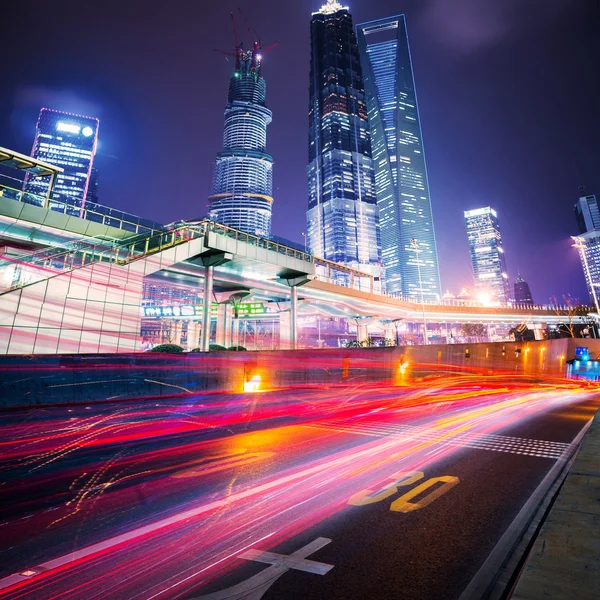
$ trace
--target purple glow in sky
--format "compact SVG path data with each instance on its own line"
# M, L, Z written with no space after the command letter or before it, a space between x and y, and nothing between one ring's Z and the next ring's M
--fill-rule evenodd
M264 59L263 74L267 82L267 102L274 115L268 134L268 151L275 158L273 232L302 243L307 205L307 124L310 14L322 4L321 0L275 1L225 0L219 3L189 2L151 5L138 0L87 4L70 0L55 0L51 5L38 1L13 5L3 28L3 43L18 50L19 60L4 60L0 106L0 144L28 154L31 150L38 111L43 106L101 118L97 164L100 171L99 198L102 203L165 222L204 215L216 153L220 149L227 87L233 64L212 49L233 47L228 13L241 7L266 44L279 39L282 43ZM569 237L577 232L573 209L582 182L590 192L600 194L600 4L595 0L441 0L355 0L348 3L356 23L404 11L407 16L428 166L443 288L454 292L473 283L462 211L490 204L498 210L511 282L519 270L530 285L537 303L567 292L587 301L581 265Z

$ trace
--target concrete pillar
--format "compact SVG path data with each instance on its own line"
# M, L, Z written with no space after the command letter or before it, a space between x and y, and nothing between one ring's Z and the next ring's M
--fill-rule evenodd
M226 347L232 346L232 307L229 303L218 304L216 330L216 344Z
M199 347L200 323L199 321L190 320L188 323L187 348L190 351L194 349Z
M385 322L387 323L383 323L384 329L384 339L388 339L392 341L395 345L396 341L396 330L394 324L389 322Z
M210 343L211 319L212 293L213 287L213 276L214 266L205 266L204 298L202 328L202 338L201 351L208 352Z
M291 296L290 319L290 345L292 350L295 350L297 347L297 323L298 301L298 288L295 286L291 286Z
M368 325L359 323L357 326L357 341L360 342L365 342L367 341L369 336L368 333Z
M173 332L172 336L173 340L173 344L177 345L181 345L182 331L183 328L181 320L173 320Z
M291 339L290 335L291 331L291 325L290 310L285 312L279 312L279 349L281 350L292 349Z

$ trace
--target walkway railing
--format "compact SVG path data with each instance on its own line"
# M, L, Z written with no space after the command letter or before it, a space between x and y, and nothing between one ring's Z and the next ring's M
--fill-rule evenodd
M55 195L49 202L48 208L54 212L72 216L133 233L151 233L165 228L160 224L120 210L91 202L85 202L81 208L81 201L74 199L69 199ZM45 197L20 190L0 183L0 197L35 206L42 207L46 201Z
M205 220L195 223L179 223L164 231L138 235L122 241L112 243L104 241L93 242L81 240L71 242L60 248L45 249L32 254L0 260L0 269L7 273L12 269L12 276L4 277L4 289L0 289L0 294L9 292L60 274L86 266L94 262L104 262L124 265L132 261L158 253L170 248L204 236L209 232L253 245L310 263L315 259L312 255L293 248L210 221Z

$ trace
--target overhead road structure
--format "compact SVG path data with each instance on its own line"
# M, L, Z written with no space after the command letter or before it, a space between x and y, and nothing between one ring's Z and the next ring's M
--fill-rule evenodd
M42 250L0 261L0 279L4 286L0 292L0 353L130 352L139 349L143 279L149 276L162 278L165 282L184 283L198 287L204 297L202 327L210 318L210 305L214 302L222 305L222 311L231 311L231 299L241 295L276 306L279 314L280 338L285 346L293 348L297 346L297 318L299 313L319 314L360 320L364 335L368 335L368 325L375 321L421 323L424 311L428 323L510 323L559 324L569 318L576 324L590 320L586 315L570 316L568 308L544 307L486 307L424 304L386 296L378 292L371 275L318 258L309 253L210 221L176 224L161 231L132 235L121 231L122 238L112 237L115 228L105 228L100 237L74 235L78 227L90 227L83 220L70 215L64 229L74 236L70 241L61 240L55 248L51 244L58 229L26 211L19 216L19 227L6 226L2 234L9 243L11 235L23 235L29 226ZM202 333L202 349L209 349L209 333ZM0 213L0 221L6 225L9 216ZM45 209L30 206L38 212Z

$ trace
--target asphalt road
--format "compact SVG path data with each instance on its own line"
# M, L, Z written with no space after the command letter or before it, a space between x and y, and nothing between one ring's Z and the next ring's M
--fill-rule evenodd
M170 401L49 408L3 413L0 429L0 598L123 599L177 598L354 599L362 598L457 599L529 497L599 406L593 390L559 382L543 385L525 380L457 378L402 387L372 385L306 390L281 390L254 394L181 398Z

